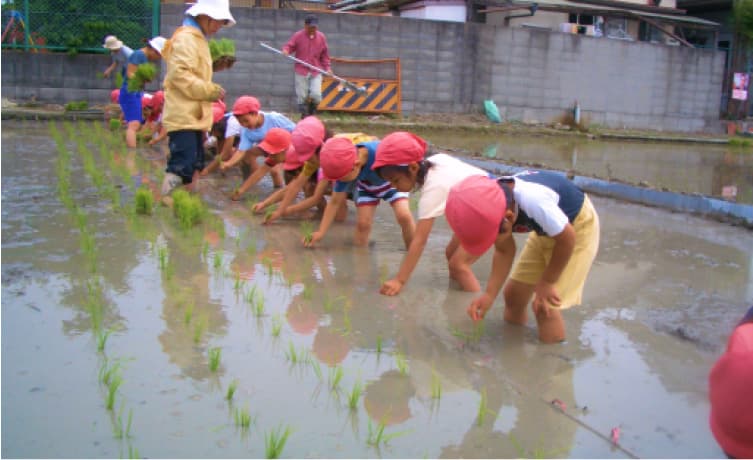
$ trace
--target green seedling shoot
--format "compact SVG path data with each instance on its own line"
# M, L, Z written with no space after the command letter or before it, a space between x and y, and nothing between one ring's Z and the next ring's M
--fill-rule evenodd
M441 398L442 389L441 388L441 381L438 374L437 374L436 370L432 369L431 393L431 398L437 400Z
M250 426L252 422L252 418L249 410L246 406L246 408L236 408L235 410L234 417L236 426L240 427L244 430L247 430Z
M265 311L265 300L263 294L259 292L255 301L252 305L253 312L256 317L260 317L264 315Z
M409 368L407 359L402 352L397 350L394 355L399 372L403 375L407 375Z
M117 372L110 376L107 386L106 405L106 409L110 411L113 410L116 394L123 381L121 376L119 372Z
M329 379L330 387L334 392L338 389L341 381L344 375L343 368L339 365L329 369Z
M221 268L223 263L222 256L219 252L215 252L213 260L213 266L215 270L219 270Z
M208 44L212 61L216 61L223 56L235 56L235 41L225 38L220 39L210 39Z
M185 311L184 312L184 324L189 325L192 320L193 315L193 311L194 305L192 304L188 304Z
M277 315L272 318L272 331L271 329L272 336L276 338L280 336L281 331L283 324L283 322L281 318Z
M229 384L226 394L225 399L228 401L232 401L238 385L238 381L239 380L235 379Z
M493 414L493 412L488 409L487 400L487 396L486 389L482 389L481 396L479 403L477 411L477 426L483 426L485 419L486 414Z
M381 354L382 353L383 345L383 339L381 335L377 335L376 342L376 349L377 355Z
M313 224L309 221L304 221L300 223L300 228L303 235L304 241L307 243L311 241L314 229L314 228Z
M209 368L211 372L215 372L218 370L221 358L221 348L217 347L213 347L208 350Z
M348 405L351 411L357 409L358 402L363 391L363 387L360 381L357 380L348 396Z
M107 340L113 331L111 330L113 329L109 329L106 331L99 330L97 333L97 351L101 353L102 352L104 351Z
M275 459L279 458L284 448L288 438L292 432L291 428L287 425L283 432L281 425L279 426L269 433L265 433L265 446L266 458L271 459Z
M151 215L153 211L154 203L154 199L152 193L148 188L144 187L140 187L136 192L134 197L135 199L135 210L137 214L146 215Z
M368 433L367 442L368 444L378 448L382 444L387 444L391 440L397 437L407 434L407 431L385 434L386 423L382 420L375 428L370 419L368 425Z
M317 377L319 381L323 380L323 376L319 362L315 360L311 360L311 364Z
M194 343L198 344L201 341L205 327L205 322L204 320L200 320L195 323L193 337Z

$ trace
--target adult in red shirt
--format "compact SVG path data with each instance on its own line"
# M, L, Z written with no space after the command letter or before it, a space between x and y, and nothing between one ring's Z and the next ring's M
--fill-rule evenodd
M309 14L304 20L304 28L294 33L282 49L283 54L287 55L294 54L296 58L331 73L330 60L326 36L318 30L318 17ZM296 63L294 68L295 72L295 88L298 107L302 118L316 113L316 109L322 98L321 94L322 74L300 63Z

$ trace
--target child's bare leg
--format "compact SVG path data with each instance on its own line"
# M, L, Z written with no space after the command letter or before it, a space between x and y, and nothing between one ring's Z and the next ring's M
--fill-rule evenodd
M405 199L399 199L391 203L394 214L397 221L401 228L403 238L406 249L410 246L415 230L415 223L410 209L409 200Z
M345 221L347 217L347 211L348 213L347 205L347 201L343 201L338 209L335 217L335 221L340 222ZM325 201L323 197L322 198L325 202L325 207L326 205L326 199ZM323 206L322 209L323 211Z
M512 324L523 325L527 324L527 307L533 295L534 289L534 285L519 282L512 279L508 279L503 289L504 301L505 301L504 318L505 321Z
M549 344L561 342L565 340L565 329L563 317L559 309L551 308L547 308L546 312L540 312L536 313L536 318L538 327L539 339L541 342Z
M446 251L449 250L450 246L455 246L455 249L449 258L448 263L449 274L450 278L458 282L462 290L469 292L477 292L481 290L481 285L477 278L471 269L471 265L478 259L478 256L474 256L465 251L459 244L452 245L452 239ZM457 238L453 234L453 240Z
M130 121L127 126L126 135L126 143L127 147L132 147L132 148L137 146L137 133L141 125L140 121Z
M371 205L367 206L357 206L357 219L354 237L354 246L367 246L370 233L373 221L373 217L376 210L376 206Z

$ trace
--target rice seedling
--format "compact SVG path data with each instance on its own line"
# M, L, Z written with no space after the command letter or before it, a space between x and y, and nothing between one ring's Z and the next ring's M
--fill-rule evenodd
M140 459L141 457L137 448L132 447L134 446L129 445L129 459Z
M104 351L107 340L112 332L113 332L111 328L106 331L98 330L97 333L97 350L98 352L102 352Z
M257 295L257 289L256 285L252 285L250 289L246 292L245 296L245 300L248 304L253 306L255 302Z
M255 302L252 305L252 309L253 313L256 317L260 317L264 315L265 311L265 300L263 295L259 292Z
M120 374L120 362L116 360L112 362L106 361L100 368L98 377L100 382L101 383L107 386L109 386L114 376Z
M282 329L283 323L282 319L278 316L277 315L272 318L272 326L271 333L273 337L279 337Z
M183 229L188 229L203 221L208 214L206 206L198 196L192 195L185 190L180 189L173 192L172 196L173 200L173 211Z
M244 430L248 429L253 421L248 408L236 408L234 414L235 424Z
M377 355L381 354L382 350L383 339L381 335L377 335L376 342L376 349Z
M336 366L329 369L329 383L330 387L334 392L338 389L341 381L344 375L343 368L339 365Z
M368 444L378 448L380 444L387 444L390 440L408 433L408 431L397 432L395 433L385 434L386 425L384 421L380 421L376 427L373 425L371 420L368 421L368 431L367 442Z
M201 319L196 322L194 326L193 337L194 343L198 344L201 340L204 332L205 326L205 321Z
M275 205L268 207L265 212L263 221L266 222L267 222L272 215L276 211L277 207L278 206Z
M243 281L240 276L240 271L236 271L234 274L234 290L236 293L240 291L243 285Z
M135 201L135 210L137 214L146 215L151 215L153 211L154 203L154 198L152 194L151 190L145 187L141 187L136 190L134 197Z
M119 119L115 118L111 118L109 121L109 129L115 131L119 130L122 126L122 122Z
M303 358L302 354L297 351L293 342L291 341L289 344L288 350L286 352L286 358L293 364L297 364Z
M314 229L314 228L313 224L309 221L304 221L300 223L300 228L303 235L304 242L306 242L307 243L311 241Z
M363 391L363 387L360 381L358 379L348 395L348 405L351 411L357 409L358 402Z
M159 268L162 272L167 268L168 264L168 247L160 245L157 249L157 253L159 264Z
M267 271L267 274L271 276L273 272L273 263L271 259L271 258L265 256L265 257L262 258L262 263L265 267Z
M193 310L194 306L192 303L187 305L185 310L184 313L184 324L189 325L192 319L193 315Z
M397 350L394 355L399 372L403 375L407 375L409 368L407 359L405 355L401 351Z
M151 81L155 78L157 71L156 66L151 63L147 62L138 65L134 73L128 80L127 88L129 92L137 92L142 91L146 83Z
M122 413L124 409L123 405L121 403L121 407L118 413L118 416L114 418L114 428L113 426L114 436L118 439L126 438L130 437L130 432L132 424L132 420L133 412L130 408L127 421L125 427L123 426L122 417Z
M232 401L238 385L238 381L239 380L235 379L229 384L226 394L225 399L228 401Z
M211 372L216 372L219 367L221 356L221 348L217 347L213 347L208 350L209 368Z
M283 432L281 425L277 427L269 433L265 433L265 446L266 458L271 459L275 459L279 458L284 448L288 438L292 432L291 428L287 425Z
M215 252L213 259L213 266L215 270L218 270L222 268L223 262L222 256L219 252Z
M123 381L119 371L109 376L107 385L106 406L106 410L112 410L114 406L116 394L118 389L121 385Z

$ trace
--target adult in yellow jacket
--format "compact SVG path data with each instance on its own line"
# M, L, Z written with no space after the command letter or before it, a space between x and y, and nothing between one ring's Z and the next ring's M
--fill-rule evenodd
M228 0L199 0L186 11L186 16L181 27L176 30L163 52L167 68L167 72L163 83L165 95L162 123L168 134L170 154L162 187L162 196L169 195L178 185L191 183L202 169L204 153L203 147L204 135L212 127L212 102L224 97L225 90L211 80L213 75L211 58L207 39L222 28L236 23L230 11Z

